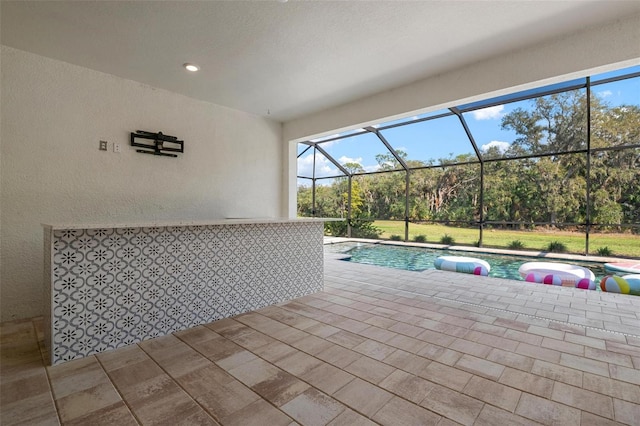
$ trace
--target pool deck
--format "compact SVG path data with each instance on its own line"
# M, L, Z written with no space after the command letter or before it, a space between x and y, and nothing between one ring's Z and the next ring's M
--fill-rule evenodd
M595 425L638 424L640 417L640 297L590 291L433 270L413 272L340 261L337 254L325 254L325 290L319 293L94 356L51 367L43 366L41 318L1 324L2 401L0 411L2 425L23 422L34 424L105 424L356 425L384 424L389 425L526 425L530 424Z

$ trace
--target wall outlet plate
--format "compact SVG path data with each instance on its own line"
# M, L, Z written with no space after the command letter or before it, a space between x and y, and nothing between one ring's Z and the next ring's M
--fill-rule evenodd
M113 146L113 152L118 153L122 152L121 151L121 145L118 143L114 143Z
M100 140L99 143L99 150L103 151L107 151L108 149L108 142L104 140Z

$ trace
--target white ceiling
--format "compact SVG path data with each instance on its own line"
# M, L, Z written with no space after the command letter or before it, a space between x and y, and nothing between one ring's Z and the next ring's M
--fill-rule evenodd
M488 58L640 12L640 1L334 1L137 1L1 1L0 6L2 44L140 82L195 98L284 121L329 108ZM202 66L198 73L188 73L181 67L187 61Z

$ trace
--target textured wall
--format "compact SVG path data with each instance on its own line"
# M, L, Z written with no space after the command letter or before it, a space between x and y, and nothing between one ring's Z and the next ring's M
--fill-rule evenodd
M157 220L202 220L230 217L273 217L282 215L282 170L281 123L189 98L109 75L2 46L1 55L1 212L0 234L1 244L0 280L2 321L43 314L43 232L40 223L112 223ZM185 140L185 153L176 158L160 157L136 153L129 145L129 132L137 130L162 131ZM98 151L99 139L109 141L109 152ZM122 153L112 152L112 142L121 143ZM198 77L185 74L185 79Z

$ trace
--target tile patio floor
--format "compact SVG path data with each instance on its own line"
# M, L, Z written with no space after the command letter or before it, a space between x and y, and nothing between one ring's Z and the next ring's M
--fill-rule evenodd
M608 294L437 271L409 272L338 261L335 255L325 255L325 291L299 299L105 353L47 368L42 364L42 319L3 323L1 329L1 424L133 425L137 424L310 425L454 425L515 425L528 424L591 425L640 424L640 297Z

